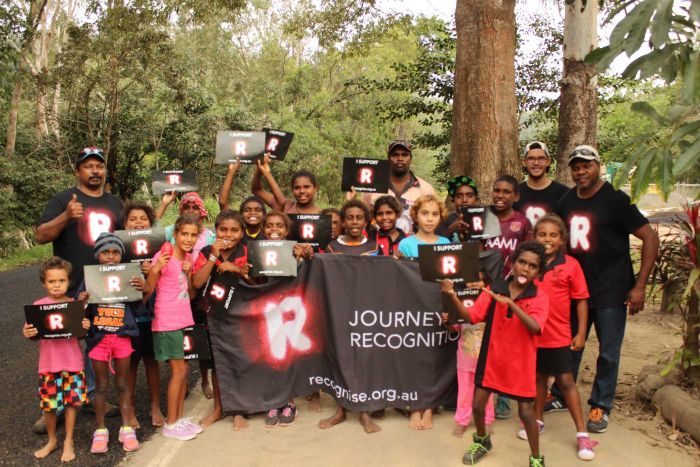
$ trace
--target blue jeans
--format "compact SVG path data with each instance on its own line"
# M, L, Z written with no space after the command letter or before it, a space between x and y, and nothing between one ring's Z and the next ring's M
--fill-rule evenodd
M594 326L599 343L599 352L596 363L596 373L590 398L587 403L593 408L600 408L609 414L612 410L616 389L620 358L621 348L624 336L627 313L626 305L619 305L610 307L589 309L589 316L586 337L590 334L591 326ZM575 351L573 355L573 374L575 381L577 378L583 351ZM571 321L573 336L578 330L578 325L574 308ZM552 387L552 392L558 399L563 400L563 396L555 383Z

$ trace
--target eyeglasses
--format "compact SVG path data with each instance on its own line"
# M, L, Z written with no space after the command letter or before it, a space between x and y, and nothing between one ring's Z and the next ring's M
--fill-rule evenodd
M589 149L585 148L575 149L571 154L570 157L572 157L576 155L593 156L598 157L598 153L594 150Z
M525 161L530 162L546 162L550 158L541 156L542 157L529 157L529 156L525 158Z

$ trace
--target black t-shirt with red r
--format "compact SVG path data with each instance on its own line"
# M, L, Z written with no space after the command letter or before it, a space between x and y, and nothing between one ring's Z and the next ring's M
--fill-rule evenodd
M536 224L537 220L546 214L554 213L558 203L561 198L570 188L553 180L546 188L538 190L530 188L526 181L519 184L519 200L514 203L513 208L526 216L530 221L533 226Z
M114 195L105 192L99 197L88 196L74 187L54 195L48 202L42 215L37 224L41 225L54 219L64 212L73 195L77 195L77 201L81 203L84 209L84 213L81 219L68 221L65 227L53 242L53 254L62 258L72 264L72 270L69 291L69 297L76 291L83 279L83 266L97 264L93 251L95 241L102 232L112 232L123 229L122 216L123 202Z
M634 278L630 253L629 235L647 223L647 219L631 201L628 195L616 189L606 181L596 194L586 199L579 198L575 189L568 191L560 200L557 207L557 213L564 219L569 230L569 254L579 261L583 270L590 293L589 307L598 308L623 305L634 283Z

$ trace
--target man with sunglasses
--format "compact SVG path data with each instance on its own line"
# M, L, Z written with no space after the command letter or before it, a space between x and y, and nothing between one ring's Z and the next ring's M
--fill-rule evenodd
M522 160L523 170L528 176L527 180L520 183L519 188L520 197L514 204L513 208L526 216L534 227L539 218L546 214L554 212L559 200L570 188L549 178L548 174L551 168L552 162L549 151L545 143L534 141L525 146Z
M576 187L565 194L558 203L557 212L566 222L569 232L569 253L578 260L582 267L590 294L588 302L589 311L588 332L594 325L599 343L599 352L596 364L596 373L589 404L591 408L588 423L588 431L601 433L606 431L615 396L621 346L623 341L627 308L631 316L644 309L645 287L658 252L659 238L647 220L630 200L629 196L601 179L601 160L596 149L583 145L575 148L569 157L569 168ZM642 241L640 270L635 280L630 253L630 234ZM561 394L555 386L544 411L566 410ZM574 352L574 377L578 373L582 352ZM572 329L577 329L578 323L572 320Z
M426 181L414 175L410 168L412 160L411 144L405 140L395 140L390 143L387 150L390 167L390 184L389 193L365 193L361 199L371 210L374 203L379 197L390 194L396 197L402 207L403 212L395 226L407 235L413 234L413 223L409 214L410 208L418 197L425 195L436 195L434 188Z

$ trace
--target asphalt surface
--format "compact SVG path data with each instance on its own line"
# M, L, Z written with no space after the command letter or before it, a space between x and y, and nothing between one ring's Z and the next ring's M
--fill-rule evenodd
M61 446L44 461L35 460L32 453L46 444L47 436L34 434L31 429L40 414L37 394L37 374L38 346L36 342L26 340L22 335L24 316L23 305L29 304L46 295L39 281L38 265L7 272L0 273L0 294L4 307L4 319L0 321L0 335L4 336L0 361L0 376L4 393L0 405L0 465L55 465L60 463ZM107 427L110 432L110 448L107 454L94 455L89 452L93 432L95 428L94 415L81 411L78 416L74 434L75 441L76 459L71 465L117 465L125 455L116 439L121 420L119 416L107 419ZM137 381L136 404L138 418L142 428L137 432L140 442L149 438L156 432L150 423L148 391L142 364ZM165 391L168 375L167 369L161 368L161 407L165 413ZM200 377L197 365L192 365L190 375L190 385ZM108 401L116 404L116 395L111 386ZM58 431L59 444L64 438L64 427L60 425Z

